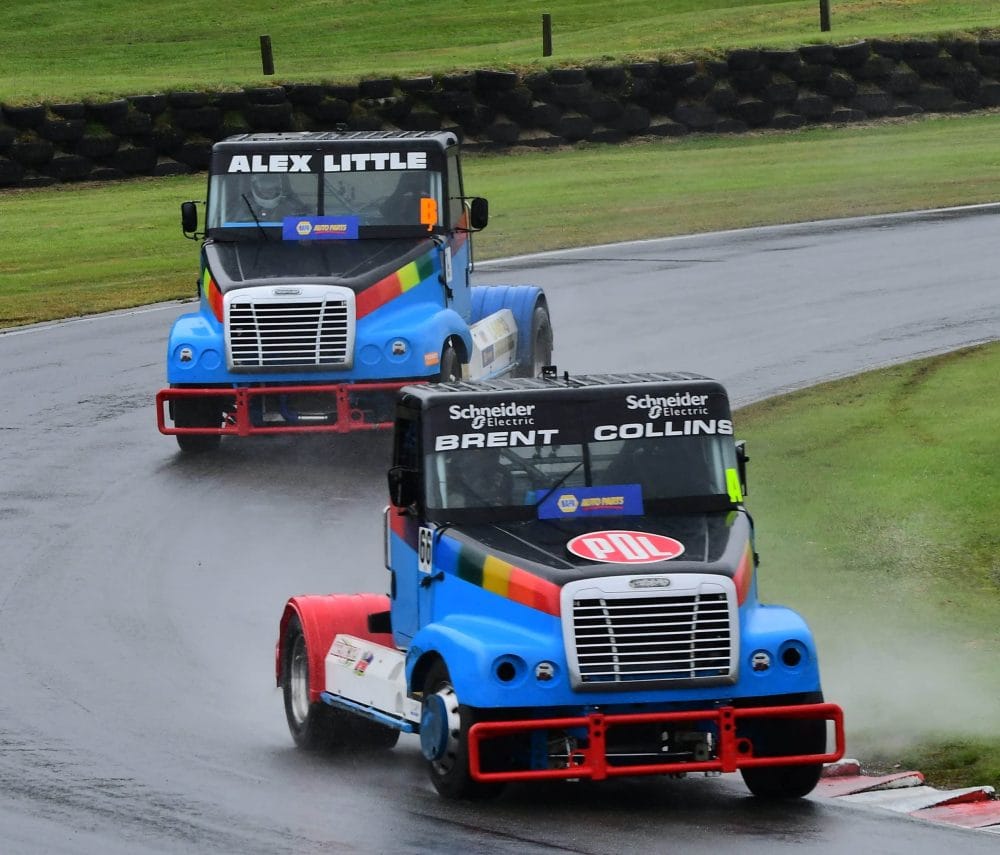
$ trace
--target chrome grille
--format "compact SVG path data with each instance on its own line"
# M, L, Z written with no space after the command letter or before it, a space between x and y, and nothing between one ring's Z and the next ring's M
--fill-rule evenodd
M594 579L574 584L575 591L571 597L569 615L572 629L567 635L568 653L575 683L581 688L647 688L650 684L709 683L731 683L736 679L736 614L732 586L715 581L706 583L703 575L693 587L680 575L672 578L680 590L633 591L627 587L628 577L598 580L600 589L595 591Z
M234 295L226 300L229 366L232 370L336 368L349 368L353 362L354 318L354 295L346 289L336 289L335 293L326 293L312 297L300 296L278 299L267 292L260 296L254 293Z

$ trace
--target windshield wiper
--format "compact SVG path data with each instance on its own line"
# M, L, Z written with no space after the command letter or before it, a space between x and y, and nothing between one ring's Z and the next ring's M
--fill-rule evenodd
M254 209L252 204L244 192L241 197L245 203L265 241L270 240L266 230L262 225Z
M584 465L582 460L563 475L559 479L539 500L535 502L534 507L537 508L544 502L557 490L564 484L567 479L581 467Z

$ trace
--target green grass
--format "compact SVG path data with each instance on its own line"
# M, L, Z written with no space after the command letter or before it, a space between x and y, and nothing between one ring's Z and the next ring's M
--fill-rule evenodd
M197 245L184 239L180 231L179 202L192 195L203 197L203 179L171 178L86 186L65 186L42 191L17 191L0 194L0 219L9 230L4 243L17 250L0 254L0 327L135 306L168 299L193 296L198 272Z
M995 517L1000 504L1000 480L995 475L1000 404L993 393L1000 370L1000 342L854 377L754 405L737 414L738 435L747 439L752 463L748 504L757 519L761 596L765 601L786 603L801 611L816 633L827 697L845 706L851 752L878 768L908 763L924 771L935 786L1000 784L1000 737L995 726L1000 712L1000 530Z
M1000 198L1000 112L906 122L736 136L708 136L616 146L589 146L508 156L473 156L466 159L467 187L491 201L491 225L476 238L478 259L605 242L852 215L987 202ZM0 193L0 220L4 225L4 243L18 250L0 255L0 328L191 296L197 273L197 247L179 231L179 202L204 198L204 177L186 176L96 185L76 185Z
M586 146L559 152L542 152L511 158L507 156L479 157L469 163L471 187L491 200L491 224L478 245L483 257L542 249L761 225L991 201L1000 198L1000 152L991 138L1000 128L1000 112L973 116L836 128L816 128L797 132L707 136L624 146Z
M517 0L502 3L420 4L405 0L303 0L290 6L259 0L220 3L182 2L138 4L124 0L35 0L7 5L0 34L0 102L16 103L143 93L173 89L230 87L271 82L342 81L385 75L405 76L468 68L525 68L600 62L612 59L701 55L739 46L794 46L810 42L980 31L1000 27L995 7L985 0L893 0L834 0L829 34L819 32L819 3L802 0L578 0ZM262 75L259 38L264 33L272 38L276 75ZM541 13L550 13L553 21L553 57L541 57Z
M915 746L891 757L882 756L883 762L891 761L892 766L904 766L922 771L930 783L944 789L990 784L1000 791L1000 747L995 739L977 738L954 739L942 736Z

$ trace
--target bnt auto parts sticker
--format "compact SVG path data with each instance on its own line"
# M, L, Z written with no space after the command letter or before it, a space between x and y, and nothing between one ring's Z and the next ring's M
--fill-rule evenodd
M538 506L538 519L552 519L602 516L643 515L643 504L641 486L637 484L624 484L569 488L558 490L546 497Z
M286 217L283 221L283 232L282 236L284 240L350 240L357 239L359 228L359 218L355 216L303 216L301 217Z

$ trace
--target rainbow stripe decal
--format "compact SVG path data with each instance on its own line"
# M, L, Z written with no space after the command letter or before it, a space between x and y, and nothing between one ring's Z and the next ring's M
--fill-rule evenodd
M753 552L750 542L748 541L738 564L734 577L734 581L737 591L737 599L738 605L742 606L746 600L753 578L754 567Z
M434 254L437 250L432 250L424 256L408 264L359 293L356 300L356 316L359 320L399 296L414 288L434 272Z
M434 562L437 567L447 573L500 596L526 606L558 617L560 613L560 589L558 585L540 578L496 557L458 542L451 538L443 537L436 541L434 552ZM418 546L419 524L410 517L400 514L394 507L390 512L390 530L416 552Z
M202 292L215 318L221 323L223 320L223 298L220 290L206 265L203 269L203 273L201 287Z
M558 585L543 579L498 558L466 545L442 538L435 552L436 563L445 572L500 596L526 606L558 617L560 613L560 589Z

